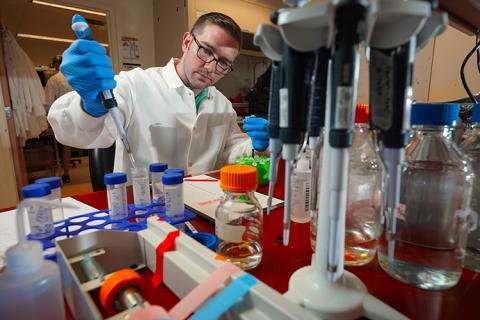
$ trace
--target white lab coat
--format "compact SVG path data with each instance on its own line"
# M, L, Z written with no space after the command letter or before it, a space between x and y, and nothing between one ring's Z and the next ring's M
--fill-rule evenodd
M114 91L126 133L137 163L144 166L154 162L166 162L171 167L184 168L191 175L218 169L225 164L234 162L236 157L243 154L248 154L252 147L251 141L246 134L242 133L236 122L236 114L230 102L214 87L208 87L208 97L203 100L197 113L193 91L185 86L176 72L173 59L164 67L143 70L139 68L126 72L122 72L115 78L117 85ZM116 139L115 171L129 172L130 164L122 142L118 138L113 120L109 114L98 118L90 116L81 109L81 97L75 92L70 92L56 100L49 111L48 118L57 139L60 143L80 148L105 148L111 146Z
M8 77L8 81L11 97L13 114L16 132L16 135L20 140L23 145L27 139L39 137L37 136L48 128L44 106L45 97L43 87L33 64L28 56L16 41L12 33L8 30L0 30L0 37L4 47L5 61Z

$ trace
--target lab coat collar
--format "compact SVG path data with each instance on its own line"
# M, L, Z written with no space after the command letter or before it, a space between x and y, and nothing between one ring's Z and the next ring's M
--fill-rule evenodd
M180 62L180 59L172 58L170 60L164 68L164 77L166 80L168 86L173 89L181 87L189 88L183 83L176 70L175 65ZM207 98L210 99L211 97L211 91L210 86L206 87L207 93Z
M185 85L179 76L175 68L175 64L179 62L179 59L172 58L164 68L164 76L169 87L170 88L178 88L183 86L186 87Z

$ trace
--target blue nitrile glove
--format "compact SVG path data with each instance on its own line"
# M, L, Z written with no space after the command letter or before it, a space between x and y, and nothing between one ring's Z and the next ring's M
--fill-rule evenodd
M107 56L105 48L91 38L91 32L87 24L87 28L83 34L76 33L78 37L82 37L82 39L75 40L64 53L60 69L70 85L82 98L84 110L91 115L97 117L104 115L107 111L102 104L100 99L99 92L112 89L117 85L114 79L114 72L112 66L111 59ZM71 23L86 22L84 18L79 15L75 15Z
M244 119L243 124L243 130L248 134L252 141L253 148L258 151L264 151L267 149L269 142L269 137L267 127L268 129L268 120L260 117L250 117Z

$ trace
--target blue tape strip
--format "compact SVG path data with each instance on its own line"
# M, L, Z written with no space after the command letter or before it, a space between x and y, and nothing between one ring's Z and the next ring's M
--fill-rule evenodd
M257 283L257 279L249 274L246 274L236 279L221 291L221 292L211 299L195 312L195 314L189 320L202 320L217 319L228 310L244 296L249 292L251 287Z

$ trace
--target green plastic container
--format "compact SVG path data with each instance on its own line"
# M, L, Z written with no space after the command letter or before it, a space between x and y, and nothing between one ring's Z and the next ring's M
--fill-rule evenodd
M258 185L261 186L268 184L269 168L269 158L265 156L240 156L242 157L238 157L235 163L240 164L249 165L257 168L257 171Z

